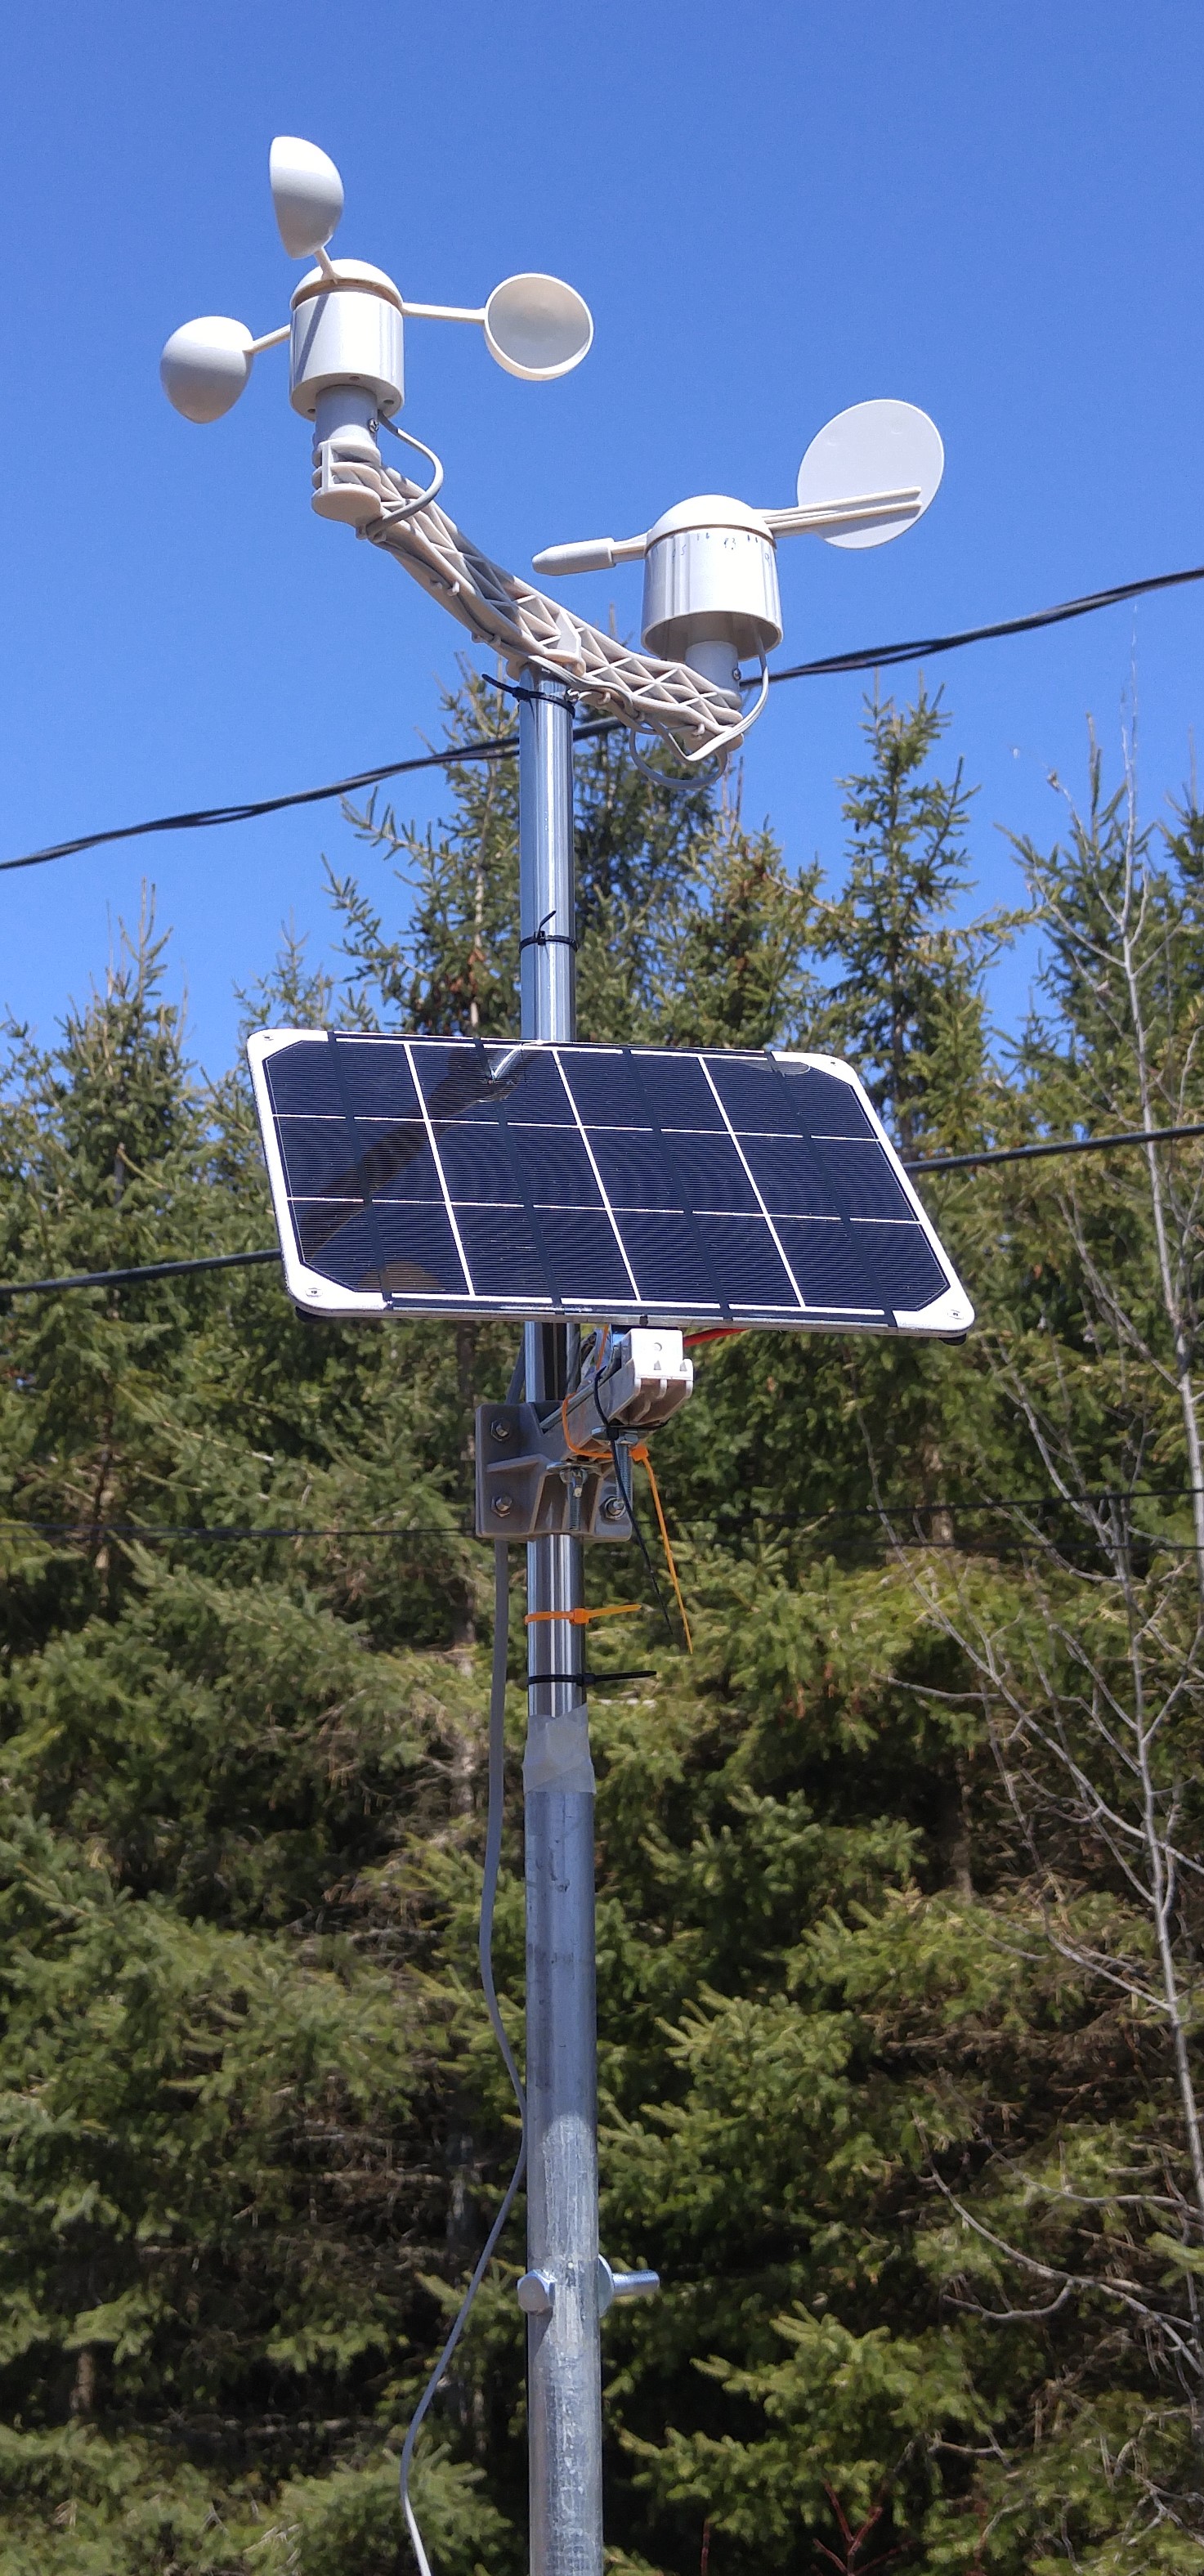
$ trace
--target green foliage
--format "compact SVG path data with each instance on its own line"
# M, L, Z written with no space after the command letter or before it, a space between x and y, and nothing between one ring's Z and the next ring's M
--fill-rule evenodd
M750 1337L700 1354L698 1393L657 1447L697 1637L686 1664L650 1619L638 1653L657 1678L596 1691L604 2241L616 2259L659 2266L664 2295L606 2321L610 2533L620 2571L814 2567L1125 2571L1204 2570L1198 2286L1204 2230L1189 2133L1199 2065L1201 1630L1194 1460L1199 1168L1190 1145L945 1179L931 1198L983 1317L965 1349ZM504 1387L513 1355L500 1329L353 1331L294 1318L272 1274L252 1271L10 1302L0 1383L0 1996L0 2576L388 2576L408 2562L395 2493L401 2435L513 2159L514 2115L474 1981L484 1785L487 1586L466 1525L472 1400ZM609 737L582 749L577 842L584 1034L754 1046L785 1039L853 1053L903 1144L928 1148L1199 1117L1201 820L1189 799L1153 837L1092 765L1088 806L1051 850L1022 852L1045 944L1040 1010L1011 1059L991 1039L983 978L1010 916L963 926L969 798L933 768L946 718L923 697L868 709L866 771L847 783L847 880L833 896L710 793L668 794ZM48 1051L18 1032L0 1114L2 1275L24 1278L263 1242L270 1220L245 1083L196 1079L149 922ZM377 807L352 820L406 895L335 877L346 974L312 978L292 937L251 1013L508 1033L516 1023L514 770L465 761L449 771L451 820L424 835ZM439 2576L522 2564L525 2477L516 2223L419 2454L419 2505ZM497 1960L503 2009L522 2031L518 1689ZM510 724L494 689L472 680L447 703L453 741ZM618 1671L631 1650L602 1628L592 1658Z

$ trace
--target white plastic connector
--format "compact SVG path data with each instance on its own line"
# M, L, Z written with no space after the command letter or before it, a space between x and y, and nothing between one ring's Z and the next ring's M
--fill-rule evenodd
M566 1407L568 1425L573 1442L583 1445L606 1436L611 1428L632 1429L652 1427L670 1418L691 1395L694 1379L693 1364L685 1353L682 1331L671 1328L634 1327L609 1339L600 1373L592 1369Z

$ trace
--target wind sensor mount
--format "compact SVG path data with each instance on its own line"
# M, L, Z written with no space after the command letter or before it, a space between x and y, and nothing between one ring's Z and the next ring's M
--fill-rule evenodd
M543 272L508 276L479 307L415 302L378 266L328 255L345 204L341 176L326 152L302 138L285 136L270 146L269 178L279 232L288 255L313 262L292 293L290 321L256 338L245 324L224 316L205 316L174 331L161 354L161 382L175 408L196 424L217 421L238 402L259 352L289 342L291 404L313 427L313 508L392 554L479 642L500 655L515 678L531 668L556 676L593 710L659 736L691 767L715 759L721 767L765 705L768 655L783 639L776 547L781 537L805 533L850 550L885 543L913 525L933 499L943 472L943 446L932 420L908 402L872 399L840 413L814 437L800 465L794 504L760 509L732 496L705 494L675 504L639 536L550 546L534 557L534 571L555 577L643 561L642 652L637 652L485 556L435 503L445 475L435 451L397 424L405 400L404 327L407 318L475 324L496 364L528 382L550 382L572 372L590 350L594 328L588 306L572 286ZM382 429L418 452L431 472L424 486L384 463L378 441ZM750 704L740 665L757 664L761 686Z

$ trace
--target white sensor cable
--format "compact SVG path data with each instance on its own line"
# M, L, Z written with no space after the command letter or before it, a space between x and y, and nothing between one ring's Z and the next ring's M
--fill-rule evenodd
M414 435L401 429L390 419L378 414L369 425L370 430L383 428L401 442L406 443L426 457L434 469L434 477L426 489L415 497L404 498L404 478L395 477L390 469L384 469L389 481L396 481L403 492L402 504L383 513L387 525L394 525L413 516L436 497L444 482L445 469L438 455Z
M770 682L766 656L762 652L759 656L759 692L753 705L745 710L724 735L720 734L712 744L693 751L683 751L687 763L700 763L713 754L722 754L724 767L730 751L744 742L748 732L762 711L767 699Z
M521 2120L520 2148L513 2173L454 2322L412 2418L402 2452L399 2477L401 2501L420 2576L433 2576L408 2490L416 2437L457 2345L523 2179L527 2155L527 2112L524 2088L498 2006L492 1962L493 1921L500 1864L504 1800L504 1723L509 1617L509 1570L506 1544L495 1544L495 1601L489 1732L487 1825L478 1942L481 1983L492 2026L515 2096Z

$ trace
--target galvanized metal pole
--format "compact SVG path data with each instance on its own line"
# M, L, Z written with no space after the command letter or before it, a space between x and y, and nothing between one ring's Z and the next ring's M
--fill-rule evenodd
M603 2576L596 2100L594 1788L581 1664L581 1628L563 1615L581 1602L581 1542L555 1536L527 1544L529 1727L524 1771L527 1941L528 2275L522 2289L527 2310L531 2576ZM523 1037L568 1040L575 1035L575 921L571 702L561 683L528 670L520 706L520 917ZM571 1354L565 1326L526 1326L527 1401L551 1400L564 1394Z

